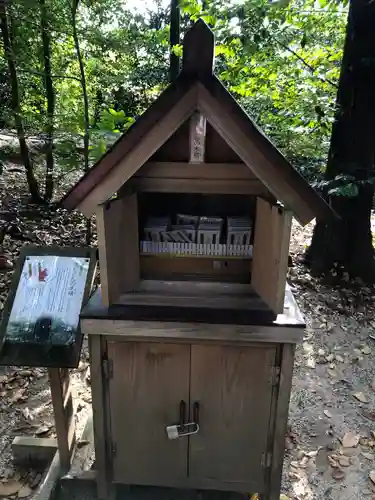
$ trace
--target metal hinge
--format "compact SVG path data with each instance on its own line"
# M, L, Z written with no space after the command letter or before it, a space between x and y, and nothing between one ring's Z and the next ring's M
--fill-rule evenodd
M113 376L113 360L103 359L102 362L103 373L104 377L108 380L112 378Z
M270 468L272 465L272 453L270 452L264 452L263 454L262 452L261 463L262 467L266 468Z
M278 366L273 366L272 365L271 370L269 381L272 386L275 386L279 384L280 380L280 367Z

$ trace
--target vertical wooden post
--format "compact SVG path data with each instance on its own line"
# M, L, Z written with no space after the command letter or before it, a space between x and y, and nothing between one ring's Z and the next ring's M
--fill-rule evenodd
M285 447L285 439L287 428L290 396L292 384L293 368L294 364L295 344L282 344L281 349L280 376L279 385L277 391L275 415L274 416L274 427L272 435L273 439L272 450L272 464L267 479L266 492L259 496L259 500L279 500L280 496Z
M71 462L71 458L75 444L75 423L72 393L70 383L69 369L49 368L48 371L50 383L52 401L54 413L55 424L61 469L63 474L69 471Z
M99 500L110 500L114 497L115 489L112 483L112 465L111 442L111 437L108 423L106 419L106 411L109 407L109 402L106 396L106 388L104 384L103 369L103 357L106 350L105 345L105 341L102 336L96 335L89 335L89 343L91 376L92 400L94 432L95 454L95 460L97 475L97 494Z

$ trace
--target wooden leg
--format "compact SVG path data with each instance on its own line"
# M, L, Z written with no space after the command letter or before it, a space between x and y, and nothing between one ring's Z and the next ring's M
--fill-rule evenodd
M112 482L112 461L109 446L111 438L108 426L106 420L106 392L103 380L102 362L105 351L105 342L100 335L90 335L89 340L91 375L92 401L95 451L95 468L97 475L97 488L98 500L112 500L115 496L115 488Z
M290 396L292 381L294 358L295 348L295 344L283 344L281 347L280 381L278 389L276 406L274 430L273 435L272 458L272 464L268 479L268 483L266 486L266 492L259 496L259 500L279 500L280 496L282 474L285 446L285 439L287 428Z
M71 458L75 444L75 421L74 416L73 401L70 383L69 369L49 368L48 372L49 376L52 401L54 413L56 431L60 462L61 469L63 474L68 472L70 467Z

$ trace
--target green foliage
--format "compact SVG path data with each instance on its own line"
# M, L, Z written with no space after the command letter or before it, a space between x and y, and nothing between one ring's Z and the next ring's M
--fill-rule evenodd
M323 173L327 155L341 60L347 12L345 4L330 0L281 0L271 3L267 0L234 0L225 2L221 0L182 0L182 32L200 16L212 27L216 36L216 73L259 125L310 181L319 181ZM169 13L155 0L155 11L135 14L127 9L126 2L103 0L82 0L79 6L78 33L85 66L90 112L90 156L92 162L97 160L106 150L152 102L167 84L169 59ZM84 131L82 91L79 79L79 67L73 43L69 0L46 0L49 14L48 22L52 41L52 64L57 97L55 119L56 141L55 154L61 168L81 167L79 143ZM45 129L46 105L43 89L38 2L34 0L13 0L10 5L14 22L12 29L21 94L22 110L26 132L36 134ZM5 97L2 101L1 117L6 127L14 128L9 110L10 103ZM0 78L0 97L9 95L9 85ZM178 56L182 56L182 47L179 43L171 49ZM348 181L346 191L353 194L356 185ZM0 59L0 70L6 71L4 59Z

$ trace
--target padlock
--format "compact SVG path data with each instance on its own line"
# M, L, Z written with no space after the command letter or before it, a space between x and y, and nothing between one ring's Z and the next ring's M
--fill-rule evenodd
M170 440L178 439L179 437L178 425L170 425L172 426L167 426L166 429L167 435Z

